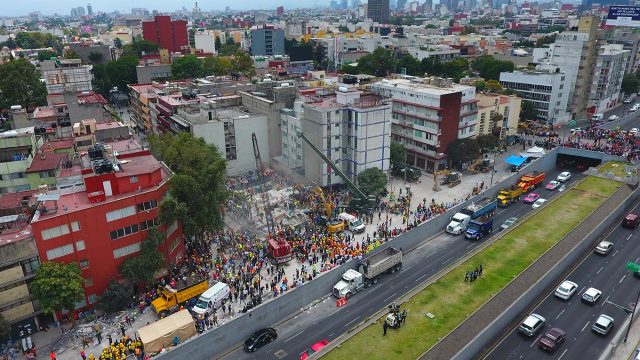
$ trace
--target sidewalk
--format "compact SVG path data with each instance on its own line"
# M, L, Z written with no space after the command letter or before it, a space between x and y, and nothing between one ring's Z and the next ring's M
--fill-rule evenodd
M613 349L610 354L609 359L625 360L629 359L634 360L636 356L640 351L640 322L636 313L636 317L633 323L626 343L622 341L624 340L624 334L617 345L611 344L613 345ZM625 325L623 332L626 332L627 327Z

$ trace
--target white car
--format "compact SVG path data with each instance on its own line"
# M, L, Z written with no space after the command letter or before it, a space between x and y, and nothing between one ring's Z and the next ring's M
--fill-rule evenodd
M573 134L575 134L581 132L583 129L579 127L575 128L570 129L570 133Z
M603 293L599 290L592 287L589 287L583 294L581 300L589 304L594 304L598 301L602 294Z
M564 182L568 181L571 177L571 176L570 172L561 172L557 177L557 181Z
M614 319L611 317L604 314L601 314L597 320L592 326L593 331L602 335L607 335L609 331L610 331L614 324Z
M632 102L632 100L629 96L628 98L625 98L623 102L623 103L628 104Z
M611 122L615 121L619 119L619 116L615 115L611 115L608 119L609 122Z
M637 135L640 131L638 128L633 128L629 130L629 134L633 135Z
M548 200L541 198L539 198L533 203L532 208L535 209L540 207Z
M576 283L566 280L555 290L555 291L554 295L562 299L567 300L571 297L576 290L577 290L578 286Z
M633 105L630 110L631 111L635 112L636 111L640 109L640 104L637 103Z
M544 327L545 322L545 318L537 314L533 313L523 321L519 327L519 332L529 337L533 336Z
M607 241L601 241L598 245L594 251L596 253L602 255L607 255L612 249L613 245L611 242Z

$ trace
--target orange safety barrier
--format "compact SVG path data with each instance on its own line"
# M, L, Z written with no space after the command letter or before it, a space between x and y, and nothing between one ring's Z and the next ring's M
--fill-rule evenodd
M347 304L347 299L344 297L340 298L336 301L336 306L339 307L343 306Z

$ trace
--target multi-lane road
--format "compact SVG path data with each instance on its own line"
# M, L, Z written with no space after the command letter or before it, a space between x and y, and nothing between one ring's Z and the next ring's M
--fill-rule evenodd
M598 359L617 331L625 331L622 327L628 315L621 308L631 308L640 288L640 280L634 277L625 267L628 261L640 262L640 232L624 228L618 224L604 239L614 244L610 253L605 256L591 253L576 267L566 279L578 284L578 290L567 302L554 296L553 290L530 311L546 318L545 329L530 339L518 333L517 328L511 329L508 333L486 358L499 360L516 359L534 359L549 358L566 360L571 359ZM552 354L540 349L537 342L542 333L553 326L566 331L566 341ZM592 325L602 313L614 318L614 329L606 336L598 335L591 330ZM600 300L594 305L589 305L581 301L582 294L591 286L603 292ZM634 209L636 213L640 210L639 206ZM558 279L558 284L565 279Z
M345 307L336 307L334 298L330 297L293 318L277 326L278 336L276 341L251 354L246 353L239 347L231 350L222 358L229 359L295 359L311 345L321 340L334 340L340 335L400 297L464 255L470 252L482 242L469 241L462 235L458 236L442 233L404 256L403 261L403 270L396 274L384 276L377 285L353 296ZM532 210L531 205L519 202L505 209L499 208L494 218L494 229L498 228L507 218L515 216L520 219ZM558 195L558 191L548 191L542 187L536 191L544 198L548 199ZM548 172L545 183L555 178L563 169ZM571 181L582 178L574 173ZM256 329L247 329L247 334L238 334L245 336ZM332 289L327 289L328 294ZM410 315L408 321L412 321Z

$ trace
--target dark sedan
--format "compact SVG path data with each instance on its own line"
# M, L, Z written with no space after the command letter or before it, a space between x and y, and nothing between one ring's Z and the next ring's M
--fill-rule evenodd
M244 343L244 347L245 351L249 352L253 352L262 347L273 341L277 338L277 333L275 329L271 328L263 328L253 333Z

